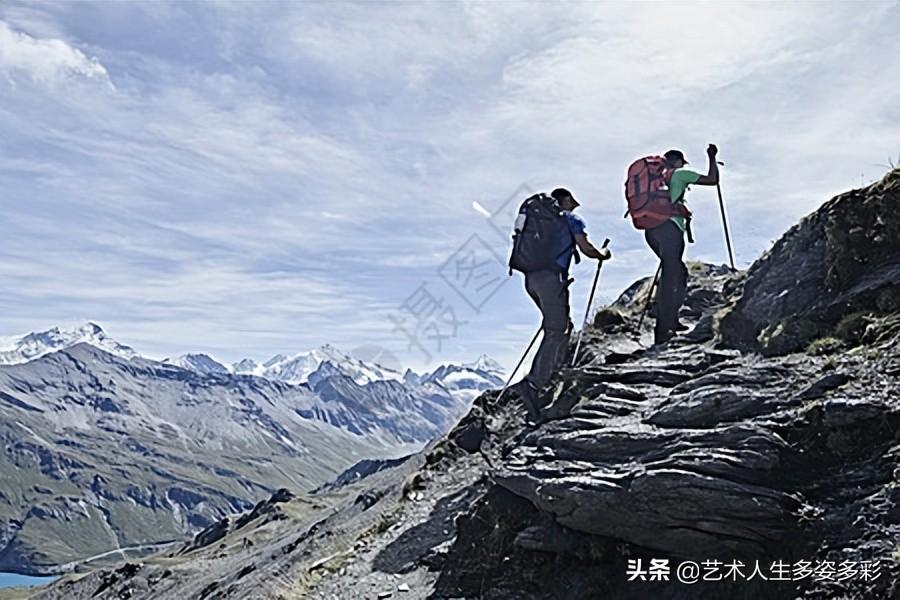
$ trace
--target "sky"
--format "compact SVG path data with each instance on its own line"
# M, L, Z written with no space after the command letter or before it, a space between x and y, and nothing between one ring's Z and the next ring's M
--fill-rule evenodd
M565 186L574 192L593 241L610 238L613 257L602 268L597 304L611 301L634 280L654 274L656 260L624 215L623 179L632 159L678 147L704 173L708 142L720 147L721 180L738 266L745 269L793 224L836 194L872 182L900 160L900 10L896 1L810 2L176 2L0 1L0 336L94 321L113 337L154 358L204 351L224 362L304 351L325 344L419 370L488 354L511 368L539 325L539 314L524 292L521 275L505 270L514 210L529 193ZM724 264L727 260L715 188L697 187L688 193L696 239L686 258ZM573 269L572 312L576 324L583 319L595 263L587 260Z

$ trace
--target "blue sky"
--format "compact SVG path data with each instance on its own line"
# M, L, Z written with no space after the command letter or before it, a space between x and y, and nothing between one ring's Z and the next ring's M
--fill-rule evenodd
M599 295L609 301L636 278L652 274L656 265L640 234L623 218L623 171L635 157L681 147L698 170L705 170L705 145L716 142L726 163L722 179L738 261L746 267L791 225L835 194L875 179L900 157L900 17L897 2L688 3L362 2L0 2L0 283L0 336L93 320L114 337L153 357L203 350L224 361L302 351L328 342L348 350L362 346L386 348L403 364L419 369L488 353L511 367L538 324L538 314L522 290L521 276L505 277L507 213L525 191L569 187L580 200L591 238L611 237L614 259L604 267ZM687 196L696 216L691 259L726 262L715 190L697 187ZM588 262L574 270L573 320L581 321L593 272ZM413 347L396 325L418 330Z

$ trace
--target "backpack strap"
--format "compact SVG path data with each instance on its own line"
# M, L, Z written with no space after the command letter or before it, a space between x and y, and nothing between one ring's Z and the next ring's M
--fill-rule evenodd
M575 239L574 234L572 234L570 244L566 248L557 258L561 256L567 252L571 249L573 252L573 258L576 265L580 264L581 260L580 254L577 247ZM571 235L571 229L570 232Z
M556 255L555 260L561 257L571 250L573 251L573 257L576 264L580 264L581 258L575 243L574 237L572 237L572 241L566 248Z

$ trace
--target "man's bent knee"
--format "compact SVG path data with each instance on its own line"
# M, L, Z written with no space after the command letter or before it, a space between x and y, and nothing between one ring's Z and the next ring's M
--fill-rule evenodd
M569 320L567 316L562 319L544 319L542 325L545 336L564 336L568 330L569 326Z

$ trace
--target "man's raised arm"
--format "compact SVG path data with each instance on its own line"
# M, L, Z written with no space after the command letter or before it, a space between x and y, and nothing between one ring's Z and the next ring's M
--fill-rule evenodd
M719 182L719 173L716 159L717 155L717 148L714 144L710 144L707 149L708 160L709 164L708 169L708 174L700 177L695 183L697 185L717 185Z

